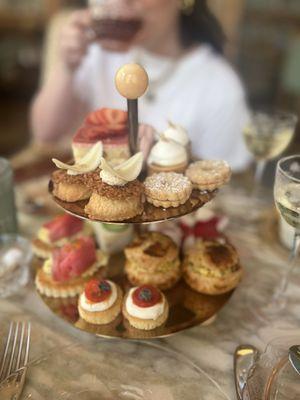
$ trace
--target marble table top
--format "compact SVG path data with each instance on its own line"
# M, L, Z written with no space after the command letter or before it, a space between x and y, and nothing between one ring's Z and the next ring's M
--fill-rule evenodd
M166 339L154 341L154 347L150 345L119 340L108 341L96 338L74 329L49 311L36 294L32 282L17 295L0 301L0 333L3 334L12 317L32 320L33 334L31 353L31 365L23 398L36 400L43 399L145 399L200 399L211 400L236 399L233 376L233 354L237 345L244 343L252 343L262 350L269 341L299 327L299 306L296 300L290 302L284 313L274 323L266 323L257 318L257 310L270 299L271 293L287 265L288 252L277 242L276 231L271 241L269 237L271 227L264 220L259 226L231 218L227 232L231 240L238 249L245 274L243 281L232 297L229 302L210 325L196 327ZM35 232L42 220L22 215L20 220L23 233L29 236ZM297 288L291 285L290 291L295 293ZM270 200L270 211L273 204Z

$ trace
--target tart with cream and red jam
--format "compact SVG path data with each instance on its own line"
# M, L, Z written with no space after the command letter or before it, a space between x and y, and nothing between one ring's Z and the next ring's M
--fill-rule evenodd
M125 298L123 305L123 315L133 327L143 330L152 330L164 324L168 318L169 306L166 298L160 290L150 285L142 285L144 286L135 287L129 290L129 291Z
M100 325L108 324L114 320L120 314L122 303L122 292L119 286L110 280L98 279L91 279L85 286L84 292L80 295L78 307L80 317L88 323Z
M38 231L37 236L32 242L32 248L35 255L41 258L49 258L53 250L62 246L69 242L74 240L82 236L92 236L92 230L88 224L82 220L69 214L65 214L56 217L43 225Z
M108 256L101 251L96 249L94 240L90 237L82 237L53 251L51 257L44 262L43 266L37 273L35 281L38 290L44 295L50 297L61 297L63 298L76 296L81 293L85 285L91 278L98 277L103 277L106 273L106 266L108 262Z
M72 147L74 157L77 161L84 157L92 146L99 141L103 143L104 157L109 160L118 159L123 160L129 158L130 154L129 150L128 137L127 112L121 110L105 108L102 108L91 113L87 116L83 124L79 129L73 138Z

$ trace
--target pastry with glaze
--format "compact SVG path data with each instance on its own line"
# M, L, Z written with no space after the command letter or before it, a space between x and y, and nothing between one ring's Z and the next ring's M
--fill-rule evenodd
M122 291L119 286L110 280L98 279L93 279L86 283L83 293L79 296L78 310L81 318L88 323L100 325L108 324L116 319L116 317L120 314L122 306Z
M123 316L128 320L131 325L137 329L146 330L152 330L161 326L166 322L169 312L169 306L166 298L160 290L150 285L143 285L143 286L131 288L124 299L123 308Z

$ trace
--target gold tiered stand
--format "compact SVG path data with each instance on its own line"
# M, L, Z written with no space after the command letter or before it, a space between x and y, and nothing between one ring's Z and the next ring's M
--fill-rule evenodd
M92 325L79 318L77 311L77 298L65 299L56 299L40 296L52 311L78 328L101 337L111 338L142 339L159 338L169 336L188 328L202 324L213 318L229 299L232 292L217 296L202 295L192 290L181 280L176 286L165 292L170 306L170 312L169 317L165 325L151 331L138 330L132 327L120 316L114 321L107 325ZM148 77L146 71L140 66L136 64L127 64L119 69L116 75L115 84L120 94L127 99L129 127L129 141L132 154L136 153L138 146L138 98L144 94L148 86ZM191 213L203 206L215 196L217 192L202 192L198 190L193 190L191 197L185 204L179 207L164 209L145 203L143 214L122 222L128 224L143 224L156 223L178 218ZM118 254L111 257L108 268L110 277L123 288L124 293L131 287L124 274L124 254ZM79 201L75 203L67 203L53 196L53 185L50 180L49 191L57 205L67 212L80 218L90 219L84 210L87 201ZM97 221L112 224L120 224L120 221Z

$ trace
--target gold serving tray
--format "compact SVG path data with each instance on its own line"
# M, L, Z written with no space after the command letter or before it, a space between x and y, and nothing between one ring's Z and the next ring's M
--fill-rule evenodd
M95 221L104 222L110 224L119 224L123 223L134 224L145 224L161 222L181 217L191 213L202 207L216 196L217 190L210 192L203 192L194 189L188 201L184 204L178 207L165 209L160 207L156 207L146 202L144 206L144 210L142 214L131 219L120 221L107 221L93 220ZM83 219L90 219L84 210L85 206L88 202L88 200L80 201L71 203L63 201L53 195L53 183L50 179L49 186L49 192L57 205L68 213Z
M202 324L214 317L228 301L234 291L218 296L211 296L199 294L191 289L181 280L176 286L169 290L164 292L168 300L170 308L169 317L164 325L152 331L147 331L139 330L131 326L126 319L123 318L121 314L112 323L105 325L95 325L87 323L79 317L77 308L78 296L66 299L58 298L51 298L39 294L44 303L60 318L66 321L76 328L94 335L105 338L112 338L140 340L162 338L167 337L185 330ZM108 268L109 271L108 278L120 285L124 294L130 289L131 285L123 274L125 259L123 253L111 257Z

